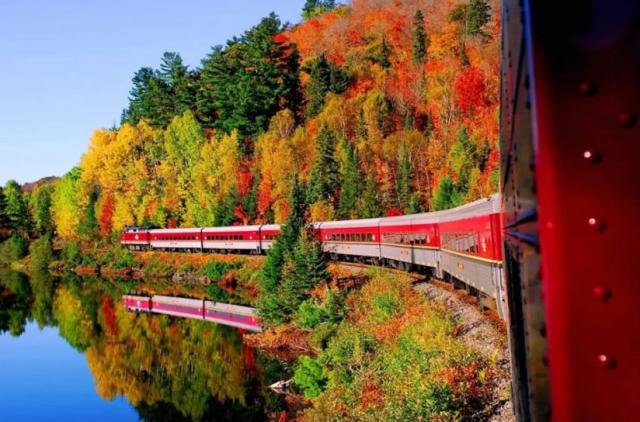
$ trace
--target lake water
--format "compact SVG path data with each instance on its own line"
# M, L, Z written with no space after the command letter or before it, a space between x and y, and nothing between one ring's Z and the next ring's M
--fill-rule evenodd
M268 413L278 411L283 405L283 399L270 391L266 386L285 377L283 365L242 344L242 331L208 322L158 315L138 314L125 310L121 303L121 296L141 286L125 282L70 277L57 279L45 274L29 278L14 272L0 271L0 421L121 421L264 420Z

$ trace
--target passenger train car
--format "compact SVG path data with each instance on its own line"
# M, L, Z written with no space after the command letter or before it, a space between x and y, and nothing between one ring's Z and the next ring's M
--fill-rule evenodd
M436 276L460 283L483 300L484 304L496 308L502 317L506 319L502 274L501 223L499 211L501 197L497 194L451 210L402 216L354 220L317 222L310 226L326 253L336 260L351 260L377 264L383 264L405 269L423 270ZM148 230L135 227L125 229L121 237L121 244L135 250L149 249L171 251L263 254L271 248L280 231L279 225L253 225L247 226L159 229Z

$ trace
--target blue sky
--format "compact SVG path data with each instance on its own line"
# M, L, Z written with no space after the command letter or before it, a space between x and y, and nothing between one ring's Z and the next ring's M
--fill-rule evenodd
M0 67L0 184L4 185L8 179L15 179L20 183L29 182L48 175L61 175L77 164L94 129L111 126L118 121L122 110L126 105L132 74L143 65L157 67L163 51L178 51L189 66L196 67L214 44L220 44L258 23L261 18L273 10L285 21L298 22L304 0L189 0L185 1L151 0L0 0L0 51L4 55Z

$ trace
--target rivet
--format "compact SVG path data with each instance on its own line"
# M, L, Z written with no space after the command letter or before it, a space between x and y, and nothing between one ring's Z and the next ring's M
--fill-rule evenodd
M635 125L637 121L637 117L635 113L627 112L621 112L618 116L619 123L624 127L631 127Z
M601 354L597 356L597 358L598 364L605 369L611 369L616 366L616 362L615 358L605 354Z
M604 228L604 223L601 219L594 217L590 217L587 221L589 227L593 229L593 230L602 231Z
M607 288L602 286L597 286L593 289L593 293L594 297L602 301L606 301L610 299L611 295L611 291Z
M600 159L600 155L597 153L591 150L585 150L582 155L584 159L591 163L597 163Z
M584 82L579 85L579 89L582 94L586 96L592 96L596 94L597 92L597 85L591 82Z

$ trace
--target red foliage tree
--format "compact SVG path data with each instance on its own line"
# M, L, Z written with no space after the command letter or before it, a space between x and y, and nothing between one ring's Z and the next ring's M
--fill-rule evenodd
M486 84L484 75L482 71L474 67L471 67L459 73L455 79L454 88L456 103L459 109L466 113L472 112L476 108L486 105Z
M111 233L112 229L112 222L114 211L114 199L112 194L108 194L103 203L101 209L100 217L99 222L99 227L100 233L103 237L107 237Z

